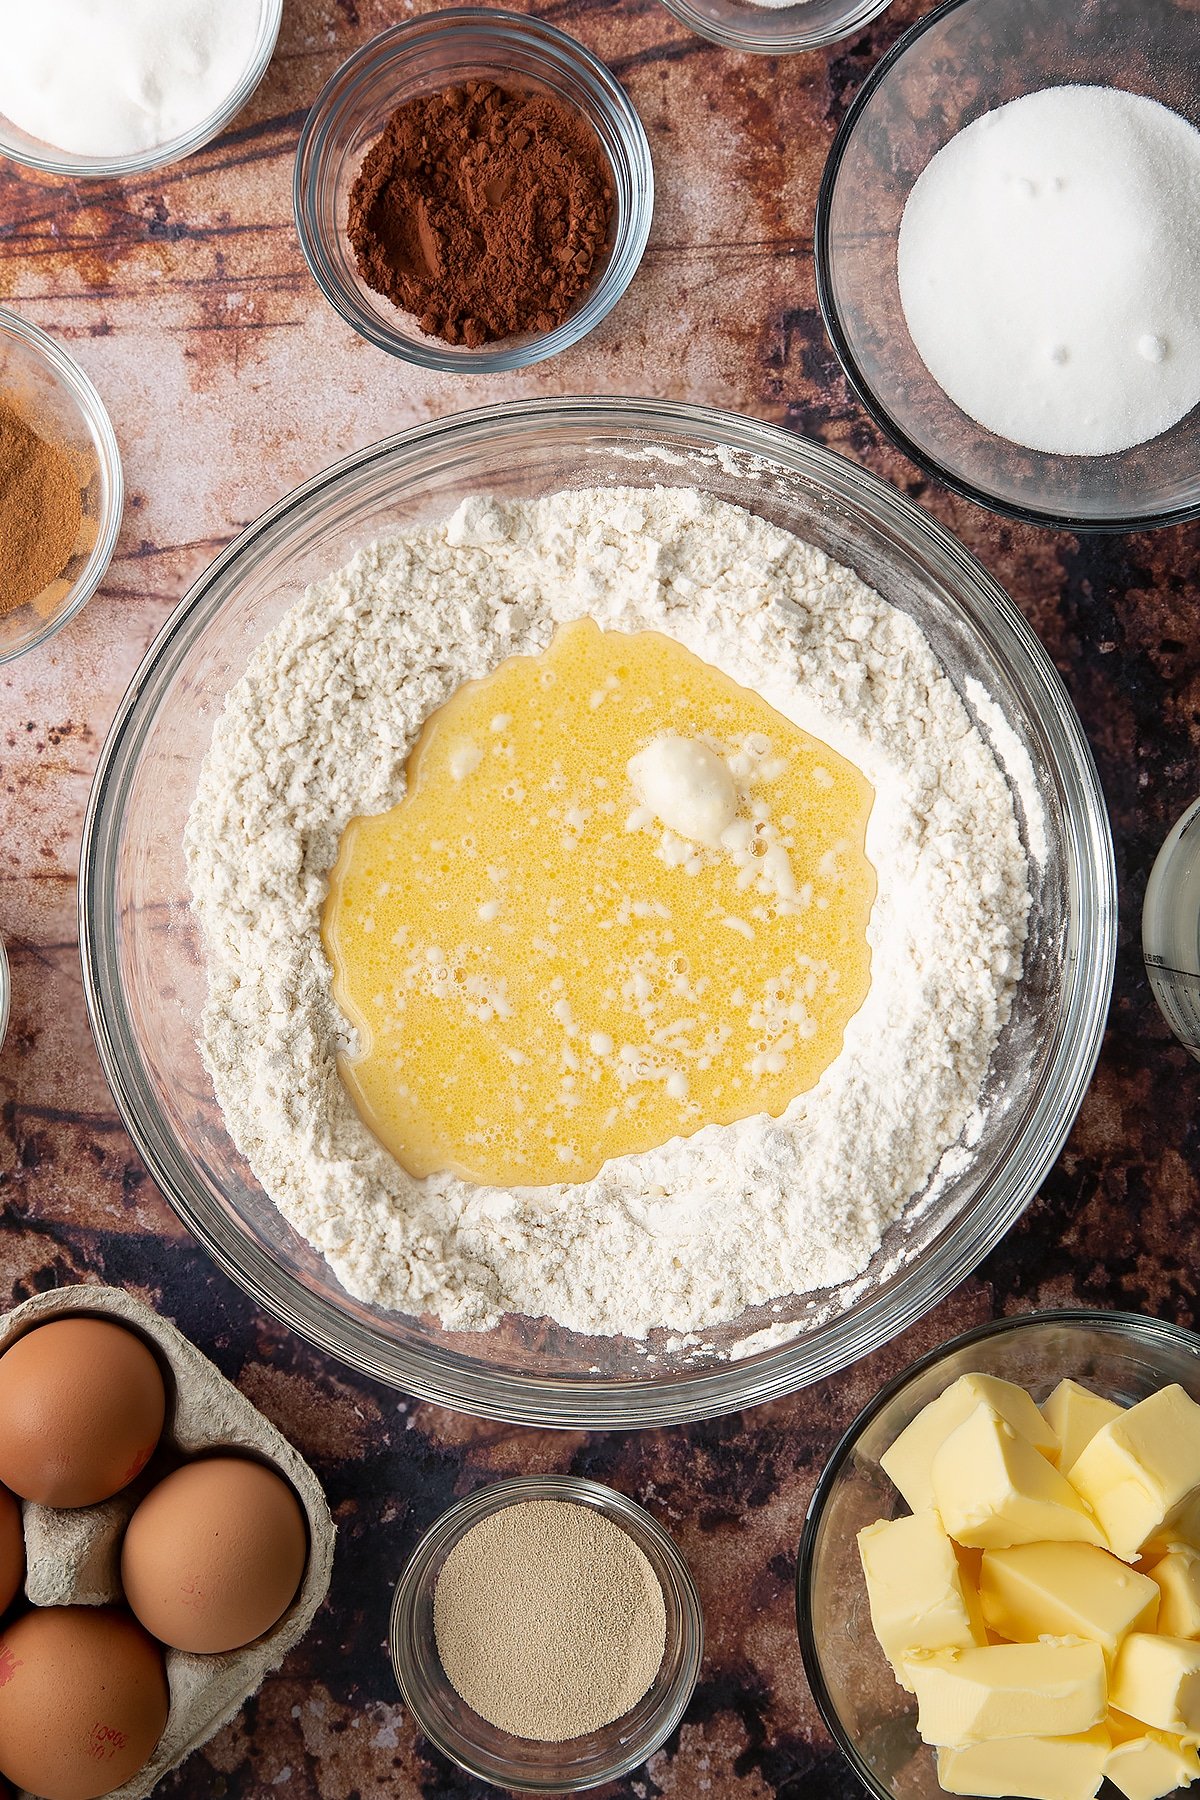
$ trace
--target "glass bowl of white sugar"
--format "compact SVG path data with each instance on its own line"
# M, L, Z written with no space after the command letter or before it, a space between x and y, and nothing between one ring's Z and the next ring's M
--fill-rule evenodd
M34 170L75 179L121 179L179 162L212 141L242 109L262 80L273 55L282 20L283 0L92 0L45 0L44 4L20 8L7 23L4 54L0 61L0 153Z
M886 483L783 429L718 411L638 399L527 399L432 422L362 450L278 503L217 558L163 628L120 708L99 764L84 832L79 896L86 995L97 1045L118 1106L160 1189L220 1265L269 1311L323 1349L403 1393L527 1425L626 1429L732 1412L826 1378L893 1337L955 1286L1024 1211L1066 1140L1104 1032L1115 950L1114 857L1099 783L1079 720L1047 654L1012 602L947 532ZM478 578L509 565L495 535L505 507L549 516L546 581L567 554L579 570L565 603L594 611L605 532L638 530L659 571L676 568L629 494L669 496L671 507L700 510L699 565L733 528L708 524L709 510L756 538L770 527L800 539L817 581L810 603L818 655L789 663L771 691L782 705L813 690L830 658L848 679L837 687L857 707L859 669L886 681L913 663L881 650L842 583L851 568L928 646L940 707L955 722L956 767L966 762L962 729L993 756L1009 833L1021 841L1030 904L1022 961L966 1119L938 1144L912 1184L905 1159L942 1117L896 1035L906 1029L900 1010L844 1068L880 1045L860 1102L836 1112L837 1145L806 1145L795 1183L775 1172L760 1147L769 1134L764 1114L740 1163L715 1126L698 1149L716 1159L701 1217L689 1200L697 1192L675 1138L665 1178L630 1167L645 1200L614 1202L590 1257L564 1255L571 1295L550 1294L559 1249L579 1213L581 1186L513 1191L496 1214L469 1200L482 1231L524 1205L542 1246L519 1259L541 1271L526 1304L495 1308L487 1319L452 1312L452 1277L473 1278L455 1242L390 1213L386 1239L354 1197L288 1221L233 1137L199 1040L208 1028L237 1030L241 1001L210 1003L221 951L194 907L184 842L218 722L265 640L329 575L384 538L428 527L437 534L482 531ZM225 1061L246 1075L255 1120L277 1134L299 1116L292 1077L339 1079L327 1051L305 1032ZM382 717L417 690L410 584L399 584L402 619L347 610L355 667L384 672ZM941 970L960 966L961 931L923 951L920 993L904 1004L928 1020L941 1070L962 1066L979 1005L980 962L967 958L968 992L953 1032L934 1001ZM740 1208L748 1236L716 1264L717 1298L695 1328L690 1304L707 1220ZM883 863L901 918L879 940L880 966L911 968L904 950L927 912L898 853ZM881 701L864 673L861 706L906 744L939 727L928 694L908 706ZM335 1087L302 1122L286 1170L323 1181L321 1121L341 1104ZM729 1287L753 1274L764 1236L797 1244L808 1261L771 1290ZM288 927L265 964L274 1017L293 1019L305 969L283 970ZM515 606L453 601L474 645L493 618L511 626L537 602L537 575ZM237 825L235 898L260 844L297 842L293 827L273 835L250 824L239 800L226 815ZM988 849L958 849L954 881L972 891L1009 892ZM730 591L761 593L758 561L734 538ZM945 816L926 783L916 803L881 807L881 820ZM296 702L335 691L273 661ZM389 1299L376 1278L416 1278L407 1306ZM646 1258L683 1292L667 1313ZM697 582L675 571L689 619L697 610ZM302 748L321 742L323 725L287 727ZM328 859L330 832L306 837L312 855ZM571 1300L604 1297L604 1323ZM366 766L380 768L380 738L367 734ZM879 978L877 1005L888 1006L898 980ZM961 832L930 831L938 845L962 845ZM587 494L586 518L570 522L577 491ZM637 1243L613 1242L634 1217Z
M949 0L913 26L874 70L846 116L827 163L818 202L815 235L818 292L826 326L855 393L884 431L926 472L980 504L1029 522L1090 531L1134 530L1179 522L1200 514L1200 154L1200 74L1194 11L1181 1L1097 0L1080 10L1051 0Z
M780 54L810 50L836 43L863 29L887 9L892 0L662 0L667 9L699 35L719 45L739 51Z

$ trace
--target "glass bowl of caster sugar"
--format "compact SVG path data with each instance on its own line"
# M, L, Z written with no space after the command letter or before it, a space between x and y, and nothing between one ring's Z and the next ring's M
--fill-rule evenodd
M703 1649L703 1617L692 1577L675 1544L646 1510L604 1485L572 1477L550 1476L507 1480L482 1488L445 1513L421 1539L395 1591L388 1642L398 1683L423 1735L469 1773L512 1791L574 1793L618 1778L646 1760L677 1727L696 1685Z
M0 60L0 152L32 169L74 178L120 178L177 163L209 142L239 113L261 80L273 55L282 17L282 0L42 0L35 6L14 8L5 22L4 52Z
M1047 0L949 0L911 28L875 70L847 115L829 158L819 197L815 238L819 296L827 328L856 393L885 431L923 468L968 498L1018 518L1080 530L1128 530L1175 523L1200 514L1200 146L1200 74L1194 13L1179 5L1100 0L1080 12Z

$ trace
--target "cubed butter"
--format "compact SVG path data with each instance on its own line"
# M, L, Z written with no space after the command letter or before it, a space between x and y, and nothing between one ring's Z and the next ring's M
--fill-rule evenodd
M960 1567L963 1572L964 1580L969 1582L977 1595L981 1576L983 1550L979 1548L964 1546L956 1543L955 1548Z
M993 1741L956 1749L940 1748L937 1757L938 1781L947 1793L988 1797L1018 1797L1022 1800L1093 1800L1100 1786L1112 1742L1105 1726L1096 1726L1088 1732L1064 1737L1025 1736Z
M872 1627L902 1686L908 1685L904 1669L905 1654L917 1649L964 1648L985 1643L985 1631L977 1595L965 1578L953 1546L935 1513L929 1511L871 1525L859 1532L857 1541L867 1587Z
M1179 1546L1147 1568L1147 1577L1158 1586L1161 1597L1156 1629L1164 1635L1186 1638L1200 1638L1200 1553L1186 1546Z
M1127 1637L1120 1649L1111 1675L1110 1700L1112 1707L1143 1723L1172 1734L1194 1734L1200 1731L1200 1643L1182 1638L1136 1633Z
M1200 1760L1194 1747L1177 1737L1151 1728L1118 1712L1110 1711L1108 1725L1112 1740L1112 1748L1105 1763L1105 1774L1129 1800L1159 1800L1200 1778Z
M1059 1449L1054 1459L1058 1467L1065 1472L1070 1469L1086 1445L1100 1428L1121 1415L1123 1409L1116 1403L1092 1391L1070 1378L1062 1380L1041 1407L1042 1414L1059 1439Z
M1031 1643L1044 1635L1080 1637L1098 1643L1111 1659L1128 1632L1156 1630L1160 1595L1153 1579L1136 1572L1104 1550L1086 1543L1038 1542L983 1552L979 1596L986 1625L1006 1639Z
M1100 1527L1075 1489L1035 1445L986 1402L978 1404L968 1418L947 1436L933 1456L931 1475L934 1503L948 1534L961 1544L989 1549L1024 1543L1078 1541L1106 1547Z
M986 1374L966 1374L954 1382L936 1399L924 1407L880 1458L881 1465L914 1513L934 1506L931 1471L934 1455L943 1442L984 1401L1046 1456L1054 1457L1058 1449L1058 1438L1027 1392L1017 1385Z
M925 1742L940 1746L958 1747L990 1740L1026 1736L1068 1736L1084 1733L1103 1721L1107 1713L1106 1670L1101 1647L1090 1643L1039 1643L921 1652L905 1659L906 1674L918 1701L918 1729Z
M1181 1507L1175 1509L1169 1522L1154 1532L1143 1547L1143 1555L1161 1556L1181 1547L1200 1549L1200 1491Z
M1134 1562L1145 1544L1187 1509L1200 1488L1200 1408L1179 1385L1170 1385L1129 1409L1097 1431L1067 1472L1072 1484L1093 1509L1116 1555Z

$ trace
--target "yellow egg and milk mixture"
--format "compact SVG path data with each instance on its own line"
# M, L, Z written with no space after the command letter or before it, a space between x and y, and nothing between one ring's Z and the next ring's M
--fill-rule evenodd
M606 631L587 619L560 627L545 652L512 658L459 690L427 720L408 762L406 797L387 814L353 819L344 833L322 923L338 1004L357 1031L357 1050L340 1071L364 1121L412 1176L448 1171L473 1182L517 1186L586 1181L608 1160L757 1113L778 1115L830 1065L871 981L867 926L876 888L864 841L874 790L853 765L673 640L653 631Z

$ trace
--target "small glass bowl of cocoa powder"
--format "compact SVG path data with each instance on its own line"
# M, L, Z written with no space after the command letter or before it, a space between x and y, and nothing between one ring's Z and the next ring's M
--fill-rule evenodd
M455 8L415 18L382 33L345 62L320 94L299 137L294 189L297 228L309 269L331 305L367 342L427 369L487 374L526 367L566 350L587 335L620 300L641 261L653 211L653 171L644 127L622 87L605 65L571 37L539 18L483 8ZM531 255L532 231L522 245L519 208L509 193L525 182L547 189L561 173L564 156L574 183L582 170L584 198L576 202L576 186L561 190L573 234L552 257ZM381 160L387 153L407 182L416 164L454 182L493 216L447 220L444 190L428 198L395 179L380 200ZM481 287L474 255L455 246L496 242L494 304L477 319L456 288ZM432 270L438 277L427 305L410 273L424 278ZM458 121L464 174L460 184L452 165ZM366 216L363 185L375 171L374 210ZM496 140L515 151L505 158L492 154ZM545 300L526 301L526 290L544 292ZM577 255L582 215L584 254ZM512 254L498 240L507 232Z
M388 1636L393 1669L408 1708L426 1741L468 1773L506 1790L529 1793L574 1793L619 1779L651 1757L679 1726L694 1691L703 1657L703 1616L698 1593L683 1556L667 1532L640 1505L606 1485L571 1475L543 1475L507 1479L479 1488L439 1517L419 1541L395 1589ZM532 1562L529 1581L493 1560L494 1541L486 1551L476 1527L492 1527L512 1507L527 1513L549 1502L553 1512L577 1506L622 1534L662 1594L658 1622L663 1654L649 1686L631 1708L608 1724L558 1741L516 1736L488 1722L456 1692L439 1654L438 1586L449 1559L471 1539L466 1566L481 1581L478 1654L482 1663L496 1649L495 1683L501 1693L528 1676L520 1656L506 1667L500 1660L522 1641L522 1623L498 1635L510 1638L506 1649L482 1624L512 1590L514 1619L527 1621L532 1592L539 1585ZM557 1651L567 1658L563 1640L578 1636L583 1658L562 1672L557 1695L540 1697L570 1708L570 1691L586 1681L592 1698L605 1695L618 1639L610 1639L599 1615L586 1630L601 1563L587 1566L579 1605L584 1614L564 1634L551 1633ZM604 1614L628 1624L627 1661L631 1668L639 1652L634 1589L616 1595ZM541 1534L537 1540L542 1558L554 1556L553 1534ZM609 1555L602 1566L618 1579L618 1566Z
M75 616L99 586L112 558L123 511L123 479L117 442L104 405L90 380L68 354L44 332L6 309L0 310L0 487L0 665L40 644Z

